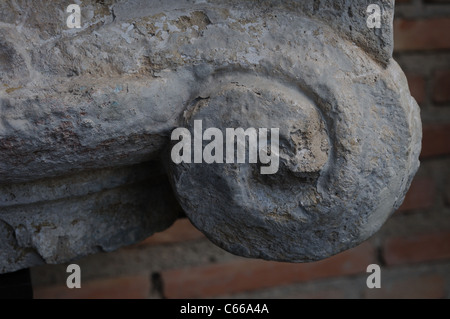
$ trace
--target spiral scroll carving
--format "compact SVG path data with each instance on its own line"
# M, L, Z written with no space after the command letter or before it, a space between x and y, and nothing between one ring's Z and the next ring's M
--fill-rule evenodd
M43 23L65 14L64 9L51 4L28 4L33 10L18 12L7 0L0 4L0 73L3 85L0 89L0 240L0 273L44 263L59 263L99 251L109 251L141 240L168 227L180 214L174 196L190 220L216 244L237 255L283 261L302 262L322 259L357 245L375 233L402 202L419 164L421 125L418 106L410 94L404 74L392 58L392 31L393 1L380 1L384 13L379 30L367 29L365 10L370 1L236 1L163 1L125 0L107 4L97 1L82 1L82 28L67 30L64 23ZM172 132L181 126L194 134L195 121L202 121L204 128L279 128L279 161L275 174L261 174L261 163L175 163L170 156Z

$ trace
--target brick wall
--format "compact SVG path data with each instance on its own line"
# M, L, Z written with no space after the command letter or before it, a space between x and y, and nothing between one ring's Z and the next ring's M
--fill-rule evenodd
M112 253L90 256L77 262L82 268L82 289L70 290L65 287L66 276L65 265L35 267L32 271L35 298L196 298L207 297L260 298L450 298L450 0L397 0L395 28L395 57L407 75L412 93L421 106L424 129L423 149L421 157L422 164L403 205L375 236L356 248L320 262L305 264L293 264L244 259L227 253L212 244L185 219L180 219L169 230L155 235L141 243ZM370 290L366 285L366 267L373 262L382 267L382 288Z

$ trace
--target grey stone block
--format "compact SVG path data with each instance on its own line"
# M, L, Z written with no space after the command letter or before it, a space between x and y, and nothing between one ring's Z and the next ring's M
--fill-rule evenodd
M67 29L65 8L52 2L2 1L0 8L0 272L8 272L42 263L61 263L98 251L109 251L140 240L169 226L178 217L178 207L167 182L168 175L177 199L192 222L220 247L241 256L298 262L322 259L359 244L376 232L402 201L419 164L421 126L418 106L410 94L404 74L392 58L393 39L392 35L393 1L381 1L381 29L369 29L366 24L368 1L216 1L87 1L82 2L81 29ZM180 126L192 129L194 119L201 119L206 127L280 128L280 166L277 175L260 175L258 164L174 164L169 155L171 131Z

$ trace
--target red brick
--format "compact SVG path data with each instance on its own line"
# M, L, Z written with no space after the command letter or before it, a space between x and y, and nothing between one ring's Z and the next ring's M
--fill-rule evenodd
M387 239L383 246L383 256L386 264L390 266L416 263L449 259L450 259L450 232L446 232L444 233L429 234L406 238L400 237Z
M331 277L350 275L365 272L368 265L374 262L375 254L372 246L367 242L360 246L319 262L300 264L272 262L257 260L243 260L222 264L211 265L184 269L167 270L162 272L163 290L164 296L168 298L202 298L272 287L297 282L301 282Z
M431 124L423 127L423 136L421 158L423 158L450 154L450 124Z
M433 101L436 103L449 103L450 101L450 70L446 70L444 71L437 71L435 74L434 78Z
M450 180L448 180L446 190L445 198L445 202L447 206L450 206Z
M425 0L425 3L438 3L445 4L449 3L450 5L450 0Z
M153 245L168 244L182 242L199 239L205 237L200 231L193 226L189 219L186 218L177 220L170 228L162 232L157 233L138 244L133 246L149 245Z
M285 299L342 299L346 298L346 294L343 290L331 289L319 289L321 290L317 290L309 292L303 292L295 294L290 295Z
M34 298L37 299L141 299L148 298L150 291L150 280L149 276L143 275L137 276L127 277L96 280L85 282L81 281L81 288L77 289L68 289L65 285L48 287L34 287Z
M432 206L434 202L436 189L433 179L429 178L419 178L414 179L408 192L403 203L399 209L399 211L404 211L418 209L424 209L428 208Z
M431 19L412 20L396 19L394 22L394 35L395 51L429 50L444 49L450 49L450 31L450 18L433 18Z
M445 297L445 285L444 278L438 275L429 275L416 278L404 278L391 281L383 281L383 277L381 277L381 289L367 289L365 292L365 298L376 299L439 299Z
M409 88L411 92L411 95L416 99L417 103L422 104L425 100L426 95L425 88L425 79L423 76L415 74L406 74L408 80Z

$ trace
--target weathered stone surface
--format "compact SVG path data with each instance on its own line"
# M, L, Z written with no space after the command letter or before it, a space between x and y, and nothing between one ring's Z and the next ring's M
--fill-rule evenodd
M166 177L162 175L160 166L152 162L128 167L90 171L64 177L39 180L27 183L0 185L0 232L2 240L0 242L0 272L7 272L44 263L59 263L71 261L77 257L98 252L112 251L124 245L128 245L142 240L155 232L161 231L169 227L178 216L180 210L172 194Z
M381 29L369 29L366 25L368 1L239 1L235 0L177 1L82 1L82 29L67 29L65 8L69 3L58 6L54 2L2 1L0 8L0 272L7 272L44 262L58 263L101 250L108 251L139 240L168 226L177 216L177 208L158 165L138 165L150 161L163 161L177 198L191 221L215 243L232 252L243 256L299 262L322 259L359 244L373 234L401 203L419 164L421 128L418 106L410 95L404 75L392 58L392 31L393 1L379 1L383 11ZM192 128L194 119L202 119L207 127L280 127L280 169L276 175L261 176L254 164L173 164L168 154L171 130L181 126Z

